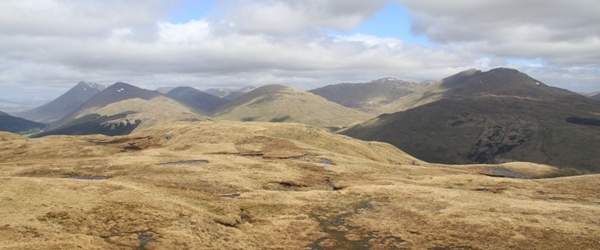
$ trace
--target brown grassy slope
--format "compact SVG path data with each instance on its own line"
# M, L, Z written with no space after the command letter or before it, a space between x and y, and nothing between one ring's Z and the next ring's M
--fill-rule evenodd
M292 122L328 127L338 128L361 122L373 117L372 115L356 110L344 107L338 104L329 101L319 96L303 91L279 85L268 85L256 89L239 97L218 109L213 117L226 120L245 121Z
M133 131L137 131L159 125L171 123L177 121L195 121L206 120L206 118L198 114L193 109L174 100L166 97L159 96L148 100L138 99L138 98L126 100L111 104L95 110L89 110L85 113L94 113L102 115L112 115L125 112L132 113L126 116L128 120L142 120L142 124ZM119 122L118 120L114 122Z
M489 177L489 166L483 165L454 167L430 164L417 160L387 144L361 141L330 133L313 126L297 124L212 122L159 125L128 136L115 137L93 136L54 136L37 139L30 139L0 132L0 249L271 249L486 249L597 249L600 232L597 216L600 212L597 175L551 179L527 180ZM533 175L544 175L554 171L551 167L526 163L514 163L509 165L494 166ZM85 180L64 178L71 176L106 176L108 180ZM185 160L207 160L187 165L157 165ZM323 158L330 160L337 165L320 163Z
M111 104L130 99L138 99L149 100L156 97L165 96L156 91L145 90L129 84L121 82L118 82L97 93L82 104L59 120L51 124L49 128L53 129L62 126L71 122L79 117L84 116L82 115L93 113L93 111Z
M92 134L121 135L162 124L165 124L177 121L197 121L206 120L208 119L198 114L195 110L170 98L162 96L158 96L147 100L138 98L128 99L109 104L103 107L94 107L80 111L70 122L59 127L48 131L36 136L57 135L79 135ZM118 129L124 126L134 126L124 131ZM93 119L89 116L99 116L99 118Z

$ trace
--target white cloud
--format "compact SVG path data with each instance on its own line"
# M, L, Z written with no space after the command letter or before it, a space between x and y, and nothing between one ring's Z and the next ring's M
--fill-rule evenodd
M114 0L82 0L74 1L52 0L2 0L0 4L0 24L0 33L6 35L45 36L74 36L78 37L95 36L105 36L110 35L112 30L128 28L133 29L143 29L149 26L153 26L158 19L167 17L165 10L172 4L168 1L150 0L130 0L126 1Z
M583 0L565 1L559 0L537 1L502 0L477 1L467 0L445 1L425 0L397 0L411 10L413 22L412 29L415 33L427 36L432 41L444 44L449 44L472 51L500 56L530 58L542 57L550 62L566 66L574 64L597 67L600 55L600 7L595 0Z
M163 86L193 86L199 88L271 84L277 83L305 89L342 82L361 82L387 76L408 80L438 79L472 67L484 69L505 66L513 66L546 83L588 91L600 89L600 50L600 29L594 30L600 21L586 9L579 19L576 14L566 13L566 17L543 17L558 8L548 1L551 10L535 9L524 4L528 12L512 2L490 1L491 7L480 1L452 1L454 3L402 0L413 13L414 31L425 35L435 43L431 46L420 46L394 38L379 37L367 34L326 35L326 29L349 30L371 17L389 1L331 0L327 1L239 0L220 2L221 14L177 24L167 22L170 1L109 1L8 0L0 2L0 85L12 87L11 94L0 92L0 99L9 99L11 95L20 96L44 94L54 98L82 79L106 84L123 81L151 89Z
M310 1L284 0L256 0L252 1L238 0L228 2L227 7L226 16L234 23L237 28L244 32L257 33L264 33L274 35L288 35L307 30L328 28L337 30L348 31L361 23L367 19L373 17L375 13L388 3L388 0L373 0L369 1L357 0L332 0Z
M173 43L178 44L192 44L202 42L202 40L209 38L210 32L210 27L208 22L203 20L193 20L189 22L182 24L173 24L166 22L162 22L158 23L158 31L161 42Z

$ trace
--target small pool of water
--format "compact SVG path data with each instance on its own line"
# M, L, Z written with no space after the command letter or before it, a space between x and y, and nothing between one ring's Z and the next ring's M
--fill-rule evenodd
M224 197L228 198L235 199L241 196L239 195L241 194L234 193L236 194L228 194L220 195L220 197Z
M112 178L109 176L69 176L65 178L71 179L86 180L106 180Z
M325 158L321 158L320 161L320 163L330 165L337 165L334 163L329 159Z
M170 162L162 163L156 165L164 166L168 166L185 165L204 164L206 164L210 162L207 160L183 160L185 161Z
M516 178L519 179L533 179L533 176L523 174L500 168L490 168L490 171L496 175L498 175L502 177Z

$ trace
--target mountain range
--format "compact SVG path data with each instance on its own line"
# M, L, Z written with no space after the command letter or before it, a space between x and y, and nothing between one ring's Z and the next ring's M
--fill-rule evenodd
M41 133L36 135L37 137L57 134L72 135L93 134L116 135L128 134L137 129L141 129L164 123L179 121L204 120L204 117L196 113L192 108L170 98L159 92L142 89L126 83L118 82L99 92L76 109L59 120L51 124L47 130Z
M201 121L211 119L251 122L291 122L318 126L350 136L361 139L387 142L421 159L441 163L498 163L516 161L528 161L575 169L581 172L599 172L600 158L600 136L597 130L600 119L599 101L565 90L551 87L523 73L512 69L498 68L487 72L471 69L425 85L391 78L384 78L365 83L331 85L309 91L304 91L280 85L267 85L256 89L250 87L228 92L222 89L221 98L190 87L175 87L165 94L136 87L119 81L109 87L82 82L52 102L21 114L48 123L37 137L56 134L90 134L123 135L154 126L180 121ZM244 93L232 100L224 98L233 93ZM31 131L28 127L21 131Z

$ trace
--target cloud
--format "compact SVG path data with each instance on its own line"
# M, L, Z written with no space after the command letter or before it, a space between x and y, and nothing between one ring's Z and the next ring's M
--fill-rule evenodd
M0 23L5 24L0 26L0 33L4 35L45 36L74 36L81 37L110 35L112 30L125 28L140 29L154 25L157 19L166 18L168 14L163 10L171 5L168 1L150 0L130 0L126 1L114 0L86 0L74 1L52 0L5 0L0 2Z
M564 65L594 66L598 67L597 63L600 58L600 11L600 7L595 0L586 0L564 1L559 0L537 1L501 0L478 1L466 0L446 1L442 2L431 0L397 0L411 11L413 23L411 29L415 34L424 35L434 42L462 46L467 50L507 57L517 57L530 58L543 57L550 62Z
M408 80L438 79L472 67L485 70L496 67L514 67L549 84L589 91L600 89L598 21L591 3L589 9L578 8L582 16L565 12L563 17L555 17L560 6L549 1L550 10L504 1L489 1L490 6L479 1L454 1L450 4L436 1L399 1L407 7L411 14L413 32L424 35L434 43L425 46L406 42L396 38L361 34L329 35L326 31L331 29L343 31L352 30L390 3L386 0L371 1L353 0L304 1L246 0L219 1L212 14L182 23L169 22L170 7L177 4L170 1L117 1L7 0L0 2L0 85L11 89L0 93L0 99L36 95L54 98L83 79L109 85L119 80L150 89L165 86L192 86L201 89L212 87L233 87L249 85L283 84L298 88L307 89L343 82L363 82L387 76ZM563 8L575 11L577 1Z
M387 4L389 0L373 0L369 1L357 0L333 0L311 1L281 0L258 0L252 1L236 0L227 3L225 15L241 32L270 34L271 35L288 35L309 30L326 28L344 31L348 31L357 26L365 20L373 17L375 13Z

